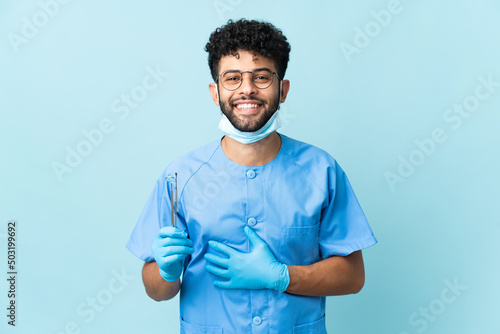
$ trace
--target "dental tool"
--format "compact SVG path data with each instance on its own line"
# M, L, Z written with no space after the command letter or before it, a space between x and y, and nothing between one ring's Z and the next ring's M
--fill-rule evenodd
M172 222L172 226L176 227L177 225L177 173L175 173L174 176L168 175L165 179L170 185L170 194L171 208Z

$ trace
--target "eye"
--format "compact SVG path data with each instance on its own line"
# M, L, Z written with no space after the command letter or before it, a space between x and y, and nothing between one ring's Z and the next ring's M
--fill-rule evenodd
M229 84L234 84L239 82L240 80L241 82L241 74L237 72L227 72L229 73L225 73L222 78L224 82L225 82Z
M270 78L270 74L266 72L261 72L255 73L253 80L257 82L266 82L271 80Z

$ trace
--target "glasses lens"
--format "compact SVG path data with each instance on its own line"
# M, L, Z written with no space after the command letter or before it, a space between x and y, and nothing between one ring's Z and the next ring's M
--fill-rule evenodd
M253 71L252 76L253 74L252 79L255 86L260 89L264 89L268 87L272 84L273 80L273 73L268 70L263 70L265 69L261 70Z
M242 74L240 72L234 71L229 71L224 73L221 77L221 83L226 89L230 90L234 90L238 88L240 86Z
M266 69L260 69L252 72L252 81L255 86L260 89L264 89L269 87L273 82L273 74L270 70ZM221 76L221 85L228 90L234 90L238 89L241 85L242 81L242 73L238 71L225 71ZM242 72L245 73L251 73L249 72Z

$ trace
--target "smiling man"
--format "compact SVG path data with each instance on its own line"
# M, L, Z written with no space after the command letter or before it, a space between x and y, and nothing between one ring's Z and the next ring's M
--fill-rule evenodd
M325 151L276 132L280 125L279 105L285 102L291 83L284 79L291 47L282 32L269 23L243 20L231 21L212 33L205 48L214 83L209 84L210 95L223 112L219 127L225 134L222 138L173 161L159 178L127 244L129 250L144 261L143 279L147 294L156 301L172 299L180 291L181 333L326 333L325 318L325 296L358 293L364 284L364 268L361 250L377 243L344 172L334 159ZM174 174L178 191L177 226L171 217L174 198L169 187Z

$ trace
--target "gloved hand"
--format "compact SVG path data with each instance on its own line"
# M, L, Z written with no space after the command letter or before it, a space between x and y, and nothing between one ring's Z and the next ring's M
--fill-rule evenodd
M213 241L209 241L209 246L218 251L228 256L230 258L221 257L211 253L204 254L205 259L210 263L205 267L209 272L221 278L227 279L227 281L214 281L213 283L216 287L231 289L274 289L282 292L286 290L290 282L288 266L278 262L270 250L267 244L250 228L246 225L245 232L253 247L253 251L249 253L243 253L221 243Z
M152 248L153 255L159 267L161 276L168 282L173 282L180 278L183 268L184 259L189 255L193 253L192 242L191 240L187 238L187 233L182 231L176 227L168 226L161 229L155 237Z

